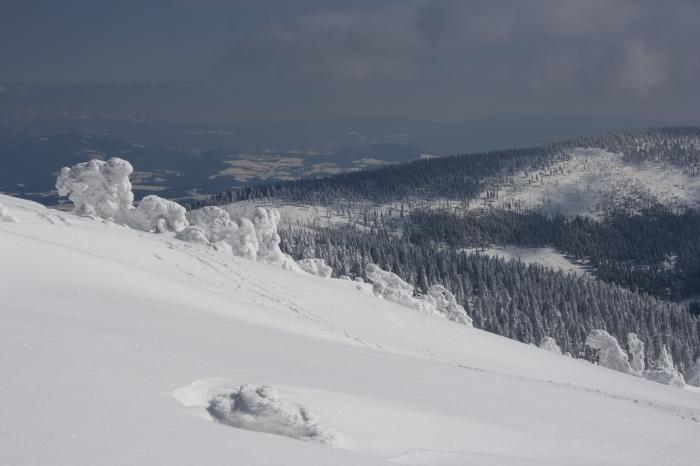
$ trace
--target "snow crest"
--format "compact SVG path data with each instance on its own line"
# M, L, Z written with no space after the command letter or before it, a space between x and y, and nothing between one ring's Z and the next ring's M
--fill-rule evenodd
M243 385L232 393L216 395L210 402L207 409L211 416L219 422L233 427L285 436L300 440L312 441L324 444L333 445L336 441L336 433L319 423L318 419L303 406L289 402L280 396L277 391L268 386Z
M372 282L373 292L377 297L400 304L425 313L440 316L456 322L471 326L472 320L463 307L457 303L454 295L441 285L434 285L429 288L427 294L423 296L415 296L415 288L395 274L384 270L374 264L367 264L365 271L367 279Z

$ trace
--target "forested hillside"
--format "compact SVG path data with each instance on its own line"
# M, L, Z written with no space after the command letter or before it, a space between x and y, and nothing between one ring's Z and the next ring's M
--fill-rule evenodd
M646 294L633 292L592 279L515 261L507 261L476 254L467 254L428 243L414 244L397 240L393 234L384 230L365 231L352 227L301 230L291 227L281 232L283 250L296 258L323 258L334 270L335 276L364 277L366 264L373 263L400 276L424 293L431 284L439 283L449 289L472 317L476 327L527 343L539 343L544 336L554 337L562 349L578 357L593 357L584 344L587 335L593 329L604 328L623 343L628 332L637 333L648 348L647 357L651 362L656 358L662 344L667 344L681 371L693 364L700 346L700 320L681 306L660 300Z

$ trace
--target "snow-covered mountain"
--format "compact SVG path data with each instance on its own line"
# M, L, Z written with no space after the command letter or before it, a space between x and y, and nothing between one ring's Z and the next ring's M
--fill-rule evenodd
M174 233L147 233L106 221L51 210L39 205L0 194L0 465L150 464L155 465L228 464L480 464L507 465L578 464L695 465L700 457L700 394L694 387L673 388L526 345L374 296L370 286L352 281L319 277L232 255L226 248L177 240Z

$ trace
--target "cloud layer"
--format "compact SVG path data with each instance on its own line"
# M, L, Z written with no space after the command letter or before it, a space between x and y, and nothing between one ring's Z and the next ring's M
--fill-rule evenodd
M153 97L152 107L169 100L174 112L185 107L202 117L238 119L344 115L455 118L501 112L551 112L641 116L700 120L700 94L696 83L700 70L700 9L698 2L683 0L528 0L457 0L299 1L293 8L283 2L208 2L198 10L189 1L165 2L196 15L205 13L230 18L219 24L214 18L194 23L220 32L208 35L211 42L193 40L192 56L180 56L177 66L170 62L176 54L164 49L162 69L169 74L155 77L162 80L197 79L182 95ZM139 65L145 59L136 50L133 65L127 61L120 80L139 81ZM148 68L150 80L159 59L156 55ZM199 32L196 28L182 32L185 36Z

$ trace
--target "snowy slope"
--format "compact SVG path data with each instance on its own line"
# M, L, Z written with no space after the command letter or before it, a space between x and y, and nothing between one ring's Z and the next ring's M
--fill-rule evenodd
M665 386L561 356L375 298L351 282L290 272L228 255L206 247L54 211L2 195L0 201L16 221L0 223L0 465L88 465L99 464L200 465L449 464L509 465L576 464L695 465L700 457L700 393ZM232 427L214 421L205 409L210 398L245 384L273 386L288 406L303 405L334 438L332 445ZM263 419L274 424L279 417Z
M578 148L570 151L569 158L556 162L545 170L522 172L515 175L511 182L503 184L495 194L485 192L471 207L476 208L487 206L526 209L538 208L546 212L568 215L588 215L597 216L610 207L621 208L633 212L647 206L660 205L670 207L700 207L700 178L668 163L656 162L633 164L626 162L622 154L594 148Z

